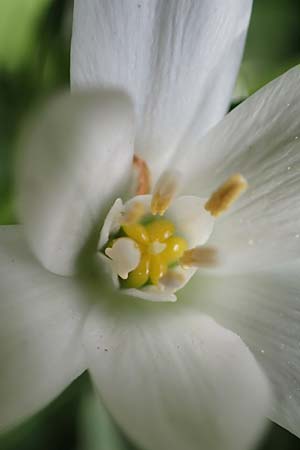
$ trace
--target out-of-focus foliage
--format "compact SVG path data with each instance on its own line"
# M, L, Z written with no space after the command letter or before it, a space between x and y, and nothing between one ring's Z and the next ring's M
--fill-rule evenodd
M79 411L82 395L88 392L87 377L83 376L69 387L62 396L57 399L46 409L25 422L25 423L1 436L0 437L0 450L74 450L76 449L80 450L77 444L79 442L78 423Z
M99 398L91 389L87 389L86 394L82 396L79 413L79 446L81 450L133 450L130 444L121 433L101 403Z
M245 98L261 87L287 70L300 62L300 28L299 24L300 12L300 4L299 0L254 0L253 12L250 25L245 53L238 80L237 86L235 92L235 98Z
M0 6L0 66L13 71L17 69L30 58L30 54L34 49L36 44L35 27L41 15L49 2L49 0L2 0Z
M67 88L69 81L69 58L72 12L72 0L0 0L0 223L15 223L17 219L14 212L13 199L13 163L19 127L22 121L36 105L58 89ZM133 448L115 426L101 405L93 399L88 377L84 375L71 386L64 394L45 410L4 436L0 437L0 450L128 450ZM254 0L253 13L246 50L234 98L234 104L238 103L259 88L292 66L300 62L300 0ZM261 446L261 450L295 450L300 447L299 440L279 427L274 426Z
M0 223L12 223L16 221L13 206L13 172L13 164L14 152L20 124L29 111L40 101L59 88L68 87L69 79L69 56L72 14L72 3L68 0L1 0L0 5Z

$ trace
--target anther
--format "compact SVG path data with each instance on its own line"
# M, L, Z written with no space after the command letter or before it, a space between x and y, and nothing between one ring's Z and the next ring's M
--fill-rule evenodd
M154 216L158 214L162 216L168 208L177 193L179 185L179 174L175 172L171 171L165 171L162 175L157 182L154 191L151 204L151 211Z
M195 267L199 268L204 267L212 267L217 265L217 253L215 249L211 247L203 247L199 246L185 251L179 261L182 266L187 268L191 267Z
M248 186L247 182L243 176L238 174L232 176L213 193L205 205L205 209L210 212L212 216L216 217L228 209L240 196L247 188Z
M148 194L150 193L151 185L151 180L150 171L147 164L145 160L136 155L134 155L133 160L133 165L137 171L137 182L136 195L143 195Z

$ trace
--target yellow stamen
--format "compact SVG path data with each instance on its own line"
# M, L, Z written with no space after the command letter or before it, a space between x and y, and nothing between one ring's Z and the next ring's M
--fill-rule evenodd
M121 223L122 225L127 224L134 224L138 222L142 217L144 215L145 209L143 203L136 201L138 202L133 203L129 208L124 214L122 218Z
M178 174L170 171L166 171L160 178L156 184L153 195L151 205L151 211L153 215L163 215L170 205L176 194L178 189Z
M180 264L184 267L211 267L217 265L217 253L215 249L210 247L195 247L195 248L185 251L183 255L179 260Z
M133 160L133 164L138 174L138 183L136 191L136 195L142 195L149 194L150 192L151 186L151 182L150 171L146 162L146 161L136 155L134 155Z
M238 174L232 176L213 193L205 205L205 209L210 212L212 216L216 217L228 209L240 196L244 192L248 186L247 182L243 176Z

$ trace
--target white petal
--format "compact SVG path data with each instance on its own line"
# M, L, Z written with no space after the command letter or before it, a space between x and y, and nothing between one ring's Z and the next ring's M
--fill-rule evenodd
M166 217L172 220L176 227L176 231L178 234L186 239L190 248L201 245L204 245L210 237L213 231L215 220L204 208L207 199L193 196L181 196L175 199L166 213Z
M223 3L218 0L175 0L168 2L156 0L123 1L115 0L76 0L74 10L71 75L73 88L85 86L120 86L130 93L135 103L138 121L138 131L136 152L146 159L156 173L181 141L185 145L201 136L224 115L227 109L241 57L251 9L252 0L231 0Z
M239 337L218 325L208 317L188 312L172 303L162 305L131 299L126 302L114 303L92 314L86 328L85 344L92 378L104 402L120 426L143 448L148 450L183 449L190 450L202 448L208 450L244 450L250 446L263 429L265 415L269 409L270 394L267 381L251 354Z
M98 246L98 250L102 250L102 247L108 242L110 234L118 233L120 226L122 216L122 212L124 208L122 200L119 197L114 203L107 215L104 221L103 226L101 230L100 235Z
M48 104L31 125L31 129L25 129L21 147L17 176L20 214L25 226L25 230L35 254L46 268L61 275L68 275L76 272L77 256L96 227L100 233L101 223L100 219L115 198L122 191L122 187L130 175L131 170L133 146L133 121L131 104L126 96L118 92L102 91L88 91L71 95L63 95Z
M300 109L300 66L291 70L262 89L229 114L219 125L215 127L201 143L176 162L188 178L187 185L188 191L200 195L208 195L230 175L239 172L246 178L249 184L249 189L238 201L232 212L218 220L213 235L213 242L226 256L228 266L235 270L258 269L287 260L298 257L300 253L300 129L299 121Z
M1 226L0 231L0 358L1 362L0 375L0 430L2 431L36 412L52 400L86 368L81 341L81 331L88 306L87 302L82 301L80 290L72 280L54 275L44 270L31 254L26 245L20 227L15 226L7 227Z
M152 302L175 302L177 299L176 295L168 291L164 291L162 292L155 286L148 285L150 286L146 286L141 289L129 288L131 289L124 289L123 288L122 293L131 297L135 297L144 300Z
M128 273L135 269L138 265L140 261L141 256L141 252L138 246L135 241L127 237L123 237L115 240L111 248L110 247L105 249L105 254L110 258L112 270L117 274L123 279L128 279Z
M299 276L300 270L300 261L280 268L275 271L249 275L235 275L216 278L214 277L206 278L195 276L182 295L188 300L193 298L196 311L200 310L211 315L223 325L228 327L241 336L261 365L272 384L272 388L277 400L271 413L270 418L293 433L300 437L300 292ZM179 298L178 302L184 298Z

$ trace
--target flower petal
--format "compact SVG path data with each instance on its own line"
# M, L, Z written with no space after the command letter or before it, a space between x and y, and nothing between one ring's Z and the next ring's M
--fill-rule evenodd
M102 91L87 91L70 95L64 95L54 100L41 112L29 129L25 129L21 147L17 176L20 214L25 226L26 234L37 257L48 270L63 275L75 273L78 254L83 248L95 227L100 228L100 218L117 195L130 175L133 151L133 121L131 104L126 96L118 92Z
M232 213L225 215L216 224L212 242L227 257L227 265L235 270L258 269L290 259L299 257L300 251L300 136L299 116L300 112L300 66L297 66L259 91L228 115L219 125L215 127L201 143L176 161L186 175L188 192L200 195L208 195L222 182L234 173L241 173L248 181L249 189L239 200Z
M88 304L82 301L81 294L75 283L71 280L56 276L44 270L30 253L24 240L21 228L17 226L1 227L0 228L0 355L1 362L0 375L0 430L2 431L38 411L53 399L86 368L81 343L81 331Z
M166 217L170 218L176 226L176 232L187 240L190 248L201 245L203 245L207 242L213 231L215 220L204 208L207 199L193 196L181 196L175 199L166 213Z
M195 276L182 295L185 299L192 299L197 310L210 314L224 326L228 327L241 336L254 354L271 382L276 401L270 418L293 433L300 437L300 331L299 323L300 319L300 286L299 282L300 264L299 259L296 263L285 265L275 271L265 272L249 275L236 275L206 278ZM199 302L199 294L205 300Z
M71 75L73 88L90 85L95 86L119 86L127 90L134 100L138 122L138 130L136 150L150 165L152 171L158 172L181 140L187 143L199 138L224 115L227 109L241 58L252 4L251 0L231 0L227 3L216 0L189 1L176 0L165 2L157 0L122 1L116 0L76 0L74 11Z
M85 343L92 378L104 402L120 426L142 447L151 450L179 449L244 450L252 445L263 428L264 418L269 408L270 394L267 381L253 357L238 336L221 327L208 317L192 313L171 303L162 305L131 299L127 302L109 303L106 308L93 312L86 326Z

